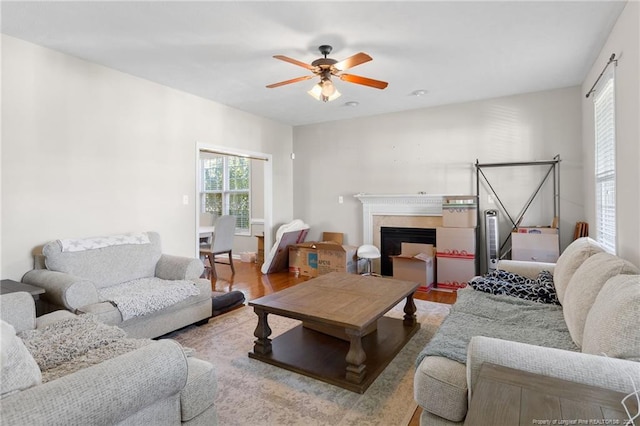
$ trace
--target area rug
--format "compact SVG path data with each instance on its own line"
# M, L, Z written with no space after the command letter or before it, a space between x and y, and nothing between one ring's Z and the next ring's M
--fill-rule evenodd
M191 326L166 336L176 340L184 346L195 349L197 357L211 362L215 367L218 380L218 389L215 402L220 426L235 425L325 425L329 426L366 425L407 425L417 406L413 397L413 386L414 364L418 354L433 335L449 310L449 305L431 302L416 300L417 318L422 327L362 395L247 357L248 352L252 350L257 317L249 306L213 318L204 326ZM297 325L299 321L269 314L269 324L273 332L271 339ZM403 318L404 300L386 315L397 318Z

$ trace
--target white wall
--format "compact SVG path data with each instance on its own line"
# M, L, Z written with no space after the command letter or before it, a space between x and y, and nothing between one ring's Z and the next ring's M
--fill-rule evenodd
M411 111L353 120L312 125L294 128L294 216L311 224L310 238L318 238L323 231L346 232L348 244L357 245L362 243L362 206L352 195L360 192L383 194L417 193L421 191L432 194L475 194L475 160L485 163L542 160L552 159L558 153L561 157L561 223L563 248L570 241L576 221L583 220L580 87L562 89ZM540 168L517 168L487 173L511 212L517 214L541 179ZM553 198L548 192L525 218L523 225L551 224ZM485 203L487 197L481 197L481 210L497 207ZM338 195L344 196L344 204L338 204Z
M618 255L640 266L640 89L640 2L628 2L586 78L582 87L583 135L583 150L586 216L590 223L595 223L594 178L594 129L592 96L588 100L584 95L589 91L613 52L619 60L616 69L616 90L615 94L616 106L617 224Z
M2 230L0 274L4 278L18 279L32 267L32 250L52 239L91 236L141 230L156 230L161 234L165 253L193 256L196 248L195 200L197 142L273 154L273 222L275 226L292 220L292 167L291 163L292 131L290 127L51 50L2 35ZM190 205L182 205L183 195L189 195Z

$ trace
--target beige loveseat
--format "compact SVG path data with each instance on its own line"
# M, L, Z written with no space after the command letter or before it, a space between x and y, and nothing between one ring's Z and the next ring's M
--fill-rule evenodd
M640 297L640 272L637 267L615 256L608 254L592 239L585 237L571 243L555 264L508 261L501 262L499 268L533 278L542 270L553 272L553 281L561 306L549 305L548 309L535 302L525 301L517 302L523 310L540 310L540 314L557 318L558 323L544 323L543 334L553 335L556 348L542 346L536 342L523 343L530 339L527 332L514 332L509 336L505 336L507 328L471 336L467 343L465 359L456 361L444 356L423 356L417 366L414 379L414 397L423 410L420 425L443 425L458 424L465 419L469 399L473 397L472 390L482 364L486 362L535 373L619 391L628 394L634 391L631 377L636 379L636 386L640 387ZM481 306L483 300L490 300L498 314L512 296L496 296L469 289L459 291L458 302L452 306L452 311L441 327L440 334L448 321L456 322L455 316L466 315L466 321L473 322L473 312L462 312L456 309L457 303ZM528 324L521 324L523 330L534 326L530 320ZM486 321L486 316L477 320Z
M120 328L106 325L88 315L77 316L67 311L57 311L36 318L34 301L28 293L18 292L0 296L1 320L1 348L2 354L1 375L0 424L5 425L178 425L182 424L194 426L215 425L217 421L214 400L217 384L213 367L210 363L191 356L174 340L128 339ZM93 332L75 333L79 329Z
M194 323L208 320L212 315L211 289L210 282L198 279L205 268L199 259L162 254L159 234L155 232L144 232L103 237L52 241L44 245L41 256L36 256L35 269L26 273L21 281L46 289L46 293L41 296L46 311L65 309L75 313L91 313L107 324L119 326L131 337L154 338ZM137 286L133 300L122 300L133 284ZM161 286L166 294L159 295L150 292ZM145 311L150 306L153 310Z

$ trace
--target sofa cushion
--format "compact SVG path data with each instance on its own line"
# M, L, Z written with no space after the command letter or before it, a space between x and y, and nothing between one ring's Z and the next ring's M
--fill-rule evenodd
M600 355L636 361L640 361L640 327L638 327L638 318L640 318L640 275L619 275L609 279L598 294L586 319L584 330L582 351L586 353Z
M97 288L101 288L136 279L155 276L156 265L161 255L161 247L159 234L152 232L147 232L150 243L142 244L131 244L115 245L99 248L73 252L62 251L62 243L58 240L47 243L43 248L47 270L62 272L93 282Z
M0 373L1 397L4 397L15 392L20 391L41 383L42 379L41 372L36 362L23 343L17 336L13 326L4 321L0 321Z
M420 406L431 413L454 422L462 421L465 417L467 412L467 390L466 368L464 364L443 357L429 356L424 358L417 368L414 378L414 397Z
M586 259L597 253L605 251L596 241L588 237L582 237L572 242L563 252L558 259L554 271L554 283L559 301L563 304L565 292L568 284L571 278L575 272Z
M602 252L594 255L585 260L573 275L566 288L563 305L563 311L566 323L573 340L578 346L582 346L584 326L588 314L598 294L609 278L621 274L636 274L640 272L634 265L616 256Z

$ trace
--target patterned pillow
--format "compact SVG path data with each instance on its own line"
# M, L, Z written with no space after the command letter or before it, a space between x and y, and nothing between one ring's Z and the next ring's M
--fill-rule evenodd
M531 279L511 272L500 270L494 270L481 277L475 277L468 283L472 288L476 290L492 294L506 295L541 303L556 304L560 304L554 287L553 276L549 271L541 271L535 279Z

